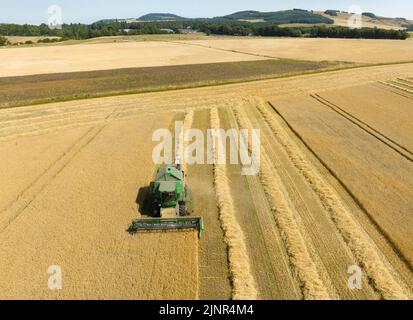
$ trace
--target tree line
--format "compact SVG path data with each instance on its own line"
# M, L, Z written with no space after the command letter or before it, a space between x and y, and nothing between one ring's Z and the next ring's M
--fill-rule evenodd
M0 46L4 46L8 44L8 41L6 37L0 36Z
M244 36L249 35L261 36L294 37L332 38L355 38L378 39L385 39L404 40L409 38L409 34L403 30L391 30L375 28L363 28L355 29L339 26L322 26L296 27L281 27L277 25L246 26L244 25L232 25L225 23L221 24L204 24L200 29L207 34L228 35Z
M231 22L223 20L214 19L214 21L202 20L169 21L151 22L128 22L112 21L108 22L104 21L94 23L90 25L80 24L64 24L61 29L51 29L46 24L36 25L0 24L0 36L49 36L58 37L63 40L76 39L86 39L104 36L135 35L152 34L163 34L169 32L165 29L170 29L177 33L182 29L189 27L198 30L207 34L248 36L308 37L355 38L384 39L405 39L409 37L408 33L404 31L373 28L350 29L346 27L332 26L286 27L281 27L277 25L269 25L265 23L254 23L235 21ZM6 40L0 40L0 45L4 45Z
M406 31L400 30L391 30L376 28L358 28L360 29L337 26L332 27L320 26L287 28L282 28L275 26L265 26L257 30L257 35L266 36L278 36L301 37L326 38L348 38L381 39L406 40L410 36Z

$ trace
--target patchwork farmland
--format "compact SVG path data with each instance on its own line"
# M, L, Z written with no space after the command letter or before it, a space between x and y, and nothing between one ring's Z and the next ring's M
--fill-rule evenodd
M325 56L316 63L310 64L306 39L282 39L279 44L291 46L290 52L271 49L277 40L257 39L249 40L221 39L214 42L203 40L166 43L110 44L111 49L123 51L124 58L116 62L101 59L102 44L81 44L63 47L74 52L71 62L46 69L43 62L26 58L38 49L54 57L62 47L3 49L0 54L6 67L0 77L0 90L14 93L11 99L0 98L0 178L3 183L0 200L0 299L51 299L413 299L413 146L411 125L413 118L413 60L408 48L412 41L398 42L383 56L371 57L372 50L380 46L379 42L359 40L365 55L335 52L336 44L347 46L348 40L310 39L312 47L319 45ZM260 173L254 176L242 176L240 164L186 165L187 182L193 197L193 213L204 218L205 230L200 240L196 231L139 233L132 237L127 231L132 221L144 214L138 191L150 186L156 167L151 154L157 143L151 140L156 129L173 129L177 120L183 121L185 128L200 129L206 137L208 129L261 129ZM221 63L230 71L232 62L273 64L280 59L289 59L290 66L302 65L306 67L260 79L258 74L233 73L230 83L205 83L193 88L176 87L138 93L124 92L119 88L107 96L94 98L72 96L80 92L72 82L65 88L58 81L70 81L70 72L90 72L95 71L182 65L189 70L205 63ZM19 104L15 89L29 77L33 86L40 77L50 77L48 87L66 91L66 101L33 104L35 88ZM52 265L62 266L63 290L50 291L47 285L47 268ZM348 285L349 270L354 265L362 269L362 289L353 291ZM136 54L137 46L146 52L148 61L127 59ZM172 55L166 60L157 60L160 47ZM34 64L26 68L22 63L28 59ZM332 62L320 66L321 60L340 61Z

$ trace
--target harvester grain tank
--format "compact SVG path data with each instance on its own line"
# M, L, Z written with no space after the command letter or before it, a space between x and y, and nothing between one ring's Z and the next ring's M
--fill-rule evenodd
M150 194L153 217L134 220L129 230L132 234L143 231L160 230L174 230L197 229L200 238L204 229L203 221L202 217L195 217L190 215L189 205L191 201L187 186L185 182L185 173L179 165L170 165L157 169L155 179L150 188Z

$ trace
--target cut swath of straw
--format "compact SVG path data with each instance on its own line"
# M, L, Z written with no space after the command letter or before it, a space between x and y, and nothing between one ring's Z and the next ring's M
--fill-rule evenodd
M257 101L257 108L270 127L278 142L282 145L291 161L308 182L318 197L342 236L358 261L366 272L373 286L380 295L385 299L408 299L408 295L393 275L391 268L387 261L373 241L353 215L351 211L345 206L340 198L332 187L324 180L319 172L313 167L300 150L296 144L289 136L272 112L270 112L268 104L262 101Z
M235 216L235 211L227 174L227 170L226 165L214 164L214 180L219 210L219 217L224 234L224 238L228 249L228 256L232 285L232 298L235 300L252 300L257 298L257 292L255 280L251 273L250 262L243 232ZM211 125L212 129L220 129L220 123L218 109L214 108L210 111L211 121ZM218 143L221 143L220 139L218 137ZM215 157L217 156L215 152Z
M318 271L316 264L310 256L304 237L295 218L298 214L295 209L288 200L288 195L278 174L274 171L264 148L261 148L261 168L259 176L266 195L269 202L277 225L280 231L288 253L289 259L301 283L302 291L304 298L308 300L315 299L331 299L327 289L320 277ZM240 107L234 107L233 110L239 126L246 129L252 129L251 124Z

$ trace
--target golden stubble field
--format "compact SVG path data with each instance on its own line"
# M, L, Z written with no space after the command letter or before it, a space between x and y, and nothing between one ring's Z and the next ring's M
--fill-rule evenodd
M317 38L313 39L309 38L276 38L250 39L240 38L236 39L221 40L223 39L183 41L186 43L199 46L232 51L238 51L253 54L258 54L271 57L293 59L309 60L320 61L324 60L335 61L343 61L361 63L384 63L404 61L413 61L413 42L408 40L403 41L399 41L355 39L325 39Z
M264 58L257 56L198 47L189 47L172 42L153 41L143 42L135 42L84 44L62 45L0 49L0 77L40 74L87 71L117 69L122 68L145 67L192 64L222 62L259 60Z
M413 299L413 218L412 214L413 166L411 131L413 88L413 64L405 63L302 75L287 78L201 88L80 100L0 110L0 178L4 185L0 189L0 299L50 299L406 299ZM257 176L241 176L239 165L196 165L187 167L188 183L193 195L195 215L204 216L206 227L204 237L199 241L195 232L150 233L131 236L126 231L133 219L139 216L138 190L149 186L154 170L152 133L159 128L173 129L175 120L183 120L185 128L196 128L205 133L208 128L261 129L261 168ZM61 266L63 290L51 291L48 287L48 268L51 264ZM351 265L362 268L362 290L351 290L347 284ZM205 58L211 58L197 45L169 44L180 50L202 50ZM395 45L392 59L400 59L397 41ZM226 55L225 51L213 49L219 56ZM98 54L91 46L90 59ZM271 47L266 38L259 45ZM87 67L99 68L100 61ZM16 70L26 70L22 63ZM337 58L341 53L330 50ZM259 55L269 54L263 48ZM371 42L362 42L368 48ZM254 59L259 57L241 54Z
M142 299L169 298L194 299L198 293L198 240L195 232L169 234L165 237L161 234L153 234L142 237L131 237L126 231L132 220L138 216L135 200L140 187L149 183L153 166L150 152L144 155L140 150L150 149L152 130L158 125L168 125L170 120L168 116L154 115L138 121L123 121L67 130L62 136L60 131L44 136L35 136L17 143L11 142L2 144L2 154L11 154L1 172L2 181L10 186L2 191L2 206L1 223L2 245L0 250L2 257L1 298L34 298L81 299L85 298L104 299L138 298ZM64 282L62 292L48 290L46 283L48 266L57 264L62 267ZM26 172L26 177L18 178L9 172L13 166L17 172ZM16 250L22 252L21 257L17 259L11 258ZM139 122L153 123L152 127L142 127ZM18 162L22 151L27 162ZM31 145L36 145L36 151L30 153ZM107 148L108 143L116 145L115 149Z
M203 37L199 40L194 40L170 36L172 37L149 37L148 39L134 38L127 40L123 37L96 41L91 40L69 44L56 44L48 46L25 47L19 48L6 48L0 50L0 77L22 76L26 75L103 70L126 68L165 66L241 61L250 61L281 58L316 61L341 61L357 63L386 63L413 60L413 41L344 39L267 38L223 37Z
M151 299L241 298L250 299L397 299L412 298L412 194L413 168L408 150L411 144L407 118L411 117L411 95L408 91L413 65L406 64L359 69L216 87L85 100L0 110L0 136L1 164L0 230L2 271L0 277L1 298L22 298L75 299L80 298ZM188 181L194 193L195 214L205 216L206 236L199 242L196 233L158 233L130 236L126 231L131 221L139 215L136 199L139 189L149 184L155 167L151 159L153 130L173 127L174 120L184 120L186 127L198 128L205 132L207 128L260 128L262 133L261 170L258 176L241 177L239 166L199 165L188 167ZM63 277L63 291L50 291L47 286L49 265L61 265ZM363 269L363 290L350 290L347 285L348 267L357 264ZM404 91L385 84L397 77L405 79ZM397 112L391 113L392 101L397 101ZM393 122L384 122L385 117L392 117Z

